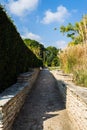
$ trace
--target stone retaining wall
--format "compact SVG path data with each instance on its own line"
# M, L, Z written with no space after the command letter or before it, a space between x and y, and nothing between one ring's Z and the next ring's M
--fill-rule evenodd
M11 130L12 125L14 121L14 120L21 108L24 103L26 97L33 85L39 73L39 69L35 69L31 72L28 72L20 75L18 78L17 83L13 85L9 88L5 90L1 95L0 93L0 130Z
M67 111L68 111L68 114L72 123L73 126L74 124L75 130L87 130L87 88L83 87L76 86L75 84L71 82L72 78L68 75L63 74L61 71L54 71L52 72L55 78L57 79L58 87L64 99Z

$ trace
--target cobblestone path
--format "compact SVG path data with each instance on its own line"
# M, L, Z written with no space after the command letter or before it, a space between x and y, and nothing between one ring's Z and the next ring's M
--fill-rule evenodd
M12 130L73 130L71 126L71 123L68 117L65 107L64 103L60 94L60 93L56 87L56 82L54 78L50 72L47 70L45 69L41 71L39 76L31 92L27 97L25 103L20 112L13 125L13 126Z

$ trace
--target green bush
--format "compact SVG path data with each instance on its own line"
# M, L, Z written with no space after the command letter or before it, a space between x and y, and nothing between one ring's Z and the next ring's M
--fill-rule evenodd
M8 87L16 81L17 76L21 73L28 71L31 66L31 68L36 67L38 67L42 65L42 61L38 59L37 58L32 52L32 51L28 49L27 47L24 43L20 36L21 35L17 32L16 28L11 21L11 20L7 15L1 6L0 7L0 92L4 90L4 89Z

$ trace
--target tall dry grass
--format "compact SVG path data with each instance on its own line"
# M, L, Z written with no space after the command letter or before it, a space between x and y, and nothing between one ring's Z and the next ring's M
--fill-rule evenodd
M64 51L60 53L60 57L61 67L65 72L69 73L73 73L75 82L78 84L82 85L83 86L87 86L87 44L82 44L84 45L79 44L79 45L67 47Z

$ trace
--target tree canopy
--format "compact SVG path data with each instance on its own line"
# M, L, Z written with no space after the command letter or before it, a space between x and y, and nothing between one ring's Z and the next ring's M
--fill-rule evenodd
M59 49L56 49L58 48L51 46L46 47L48 48L43 47L45 46L43 45L37 41L29 39L24 39L24 41L28 48L32 50L35 55L40 59L42 59L44 65L47 66L58 66L59 64L59 60L58 55Z
M45 62L47 66L59 66L59 60L58 55L59 49L55 48L57 47L50 46L46 48L46 53L45 60L46 58Z
M81 18L83 19L79 22L76 22L73 26L70 22L67 26L61 26L60 28L60 32L63 32L61 33L66 34L66 36L71 38L72 40L71 44L73 41L73 44L76 44L87 43L87 15L85 15Z

